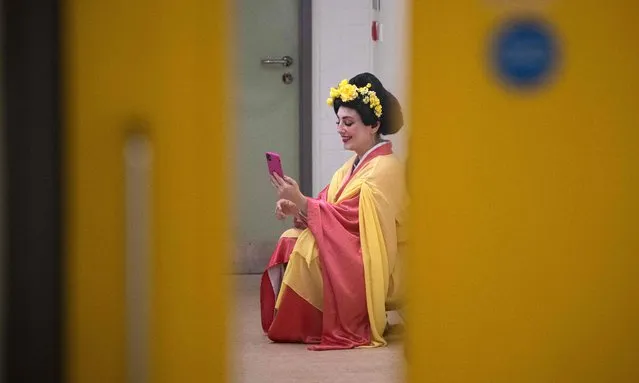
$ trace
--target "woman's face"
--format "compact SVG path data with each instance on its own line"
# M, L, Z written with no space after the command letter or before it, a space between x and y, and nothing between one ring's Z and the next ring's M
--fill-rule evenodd
M374 146L375 142L376 133L378 129L377 126L373 127L369 125L365 125L362 121L360 116L357 111L351 108L340 106L337 113L337 131L341 138L345 149L356 152L359 156L363 155L369 149Z

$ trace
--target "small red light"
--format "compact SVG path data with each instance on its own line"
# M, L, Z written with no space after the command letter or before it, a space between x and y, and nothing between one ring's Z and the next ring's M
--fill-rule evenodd
M376 21L373 21L372 23L371 34L372 40L375 42L377 42L379 38L378 33L378 25Z

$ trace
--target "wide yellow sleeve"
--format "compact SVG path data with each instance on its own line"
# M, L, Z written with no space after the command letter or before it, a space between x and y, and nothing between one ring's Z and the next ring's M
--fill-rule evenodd
M388 234L383 232L381 218L377 209L374 192L370 186L363 184L361 188L359 217L360 221L360 237L365 278L368 314L371 327L371 346L377 346L386 345L383 333L386 326L386 316L385 301L388 288L389 277L388 266L388 254L385 241L393 241L393 238L387 238Z
M398 244L397 219L404 205L404 181L402 169L395 162L379 161L372 173L374 175L361 184L359 208L360 234L364 267L369 319L371 324L372 342L371 346L379 346L387 344L382 335L386 325L386 302L389 296L389 286L391 282L391 274L395 267L398 254Z

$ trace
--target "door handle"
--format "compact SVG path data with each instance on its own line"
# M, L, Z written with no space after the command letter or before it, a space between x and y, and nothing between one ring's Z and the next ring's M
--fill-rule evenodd
M290 67L293 63L293 58L289 56L284 56L280 58L266 58L261 60L262 65L281 65L285 67Z

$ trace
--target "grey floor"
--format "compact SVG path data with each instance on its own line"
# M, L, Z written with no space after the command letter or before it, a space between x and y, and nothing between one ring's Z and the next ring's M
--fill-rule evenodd
M289 344L273 344L263 335L260 323L259 300L259 287L260 275L240 275L234 277L236 296L235 316L233 322L231 345L235 357L233 361L234 382L243 383L275 382L279 383L298 382L313 383L318 382L343 383L386 383L403 381L403 352L401 340L393 340L385 348L318 352L307 351L305 345Z

